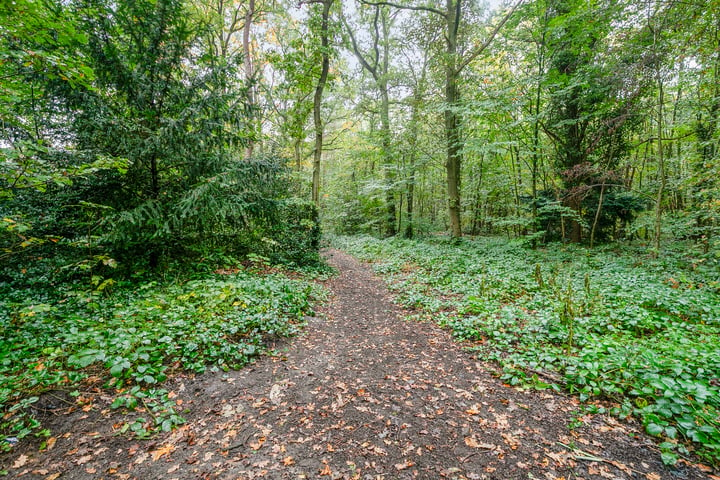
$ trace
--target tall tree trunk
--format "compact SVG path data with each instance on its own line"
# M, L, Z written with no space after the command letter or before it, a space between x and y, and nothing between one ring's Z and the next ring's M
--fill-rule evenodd
M315 90L313 104L313 114L315 134L315 142L313 156L312 187L312 201L319 206L320 192L320 173L322 154L324 128L321 115L321 111L323 91L327 82L329 67L329 13L334 0L323 0L321 3L323 8L321 15L321 54L322 58L321 73Z
M545 73L545 56L548 16L549 16L546 4L543 17L542 34L540 40L537 45L537 53L538 57L537 64L538 67L536 88L533 109L534 118L533 125L531 183L532 205L532 215L534 228L533 233L539 231L538 210L538 172L540 164L540 115L542 100L542 80ZM533 248L537 245L534 237L532 242Z
M663 119L664 111L663 105L664 101L664 86L660 71L660 67L658 66L657 76L658 86L657 130L657 159L658 165L659 185L655 202L654 236L653 243L654 248L653 255L656 258L660 251L663 207L663 199L667 182L665 167L664 148L663 137L664 123Z
M388 83L390 49L390 28L388 15L386 7L375 5L375 12L371 34L373 39L371 53L363 53L359 47L352 28L343 17L344 24L351 41L352 50L364 69L370 73L377 87L380 98L380 129L383 178L385 185L385 209L384 234L389 237L396 235L397 231L397 210L395 196L395 159L391 143L390 103Z
M389 95L387 81L386 77L379 82L381 97L381 128L383 159L383 173L385 185L386 197L386 211L385 232L386 236L390 237L396 235L396 209L394 189L395 176L394 171L395 166L394 164L391 143L390 118L389 107Z
M254 81L254 74L252 60L251 41L250 36L252 23L255 12L255 0L249 0L246 13L242 39L243 53L244 72L247 91L248 103L250 110L250 123L253 131L247 145L244 158L249 159L253 154L256 140L255 136L256 132L256 113L254 110L256 106L253 83Z
M462 159L462 149L459 114L457 110L459 101L457 61L457 50L458 30L461 12L461 0L446 0L446 20L447 24L446 37L445 91L445 109L444 113L447 157L446 165L447 195L451 237L458 238L462 236L460 187Z

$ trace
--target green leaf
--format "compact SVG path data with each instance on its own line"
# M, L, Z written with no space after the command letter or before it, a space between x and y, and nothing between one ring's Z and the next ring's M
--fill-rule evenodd
M665 452L661 452L661 458L664 464L667 465L671 466L676 464L678 460L679 459L678 454L673 451L663 451Z

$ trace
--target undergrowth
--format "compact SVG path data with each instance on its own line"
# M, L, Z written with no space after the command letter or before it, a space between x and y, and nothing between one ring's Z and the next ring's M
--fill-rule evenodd
M643 251L629 247L587 249L579 246L555 245L536 250L498 238L452 242L442 238L419 241L374 239L370 237L335 237L335 245L361 258L375 262L375 270L384 274L400 303L417 311L416 316L431 319L450 329L457 338L467 340L480 357L499 363L501 378L509 384L561 389L577 394L582 401L609 400L612 413L619 416L637 415L650 435L657 437L664 462L674 464L680 455L693 451L717 466L720 462L720 269L717 259L680 247L654 260Z
M169 373L181 371L200 373L208 369L239 369L255 356L270 352L269 341L295 334L311 312L311 300L321 292L308 280L292 280L279 273L262 273L235 269L189 281L145 282L136 287L118 285L104 290L73 289L72 285L22 291L6 289L0 303L0 448L6 451L28 434L49 435L33 414L33 406L43 393L63 391L77 398L77 407L88 401L83 392L93 389L111 393L114 397L113 408L129 412L129 420L119 431L145 438L158 431L171 429L184 421L172 394L161 387Z

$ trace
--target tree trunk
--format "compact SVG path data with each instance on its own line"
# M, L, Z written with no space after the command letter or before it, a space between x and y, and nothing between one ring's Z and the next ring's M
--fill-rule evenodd
M317 83L314 95L313 108L313 114L315 134L315 142L313 156L312 187L312 201L319 206L320 194L320 173L322 154L324 128L321 115L321 111L323 91L327 82L329 67L329 17L330 9L334 0L322 0L323 7L321 17L321 54L322 58L321 73Z
M383 159L383 168L386 196L386 211L385 234L389 237L396 235L396 210L394 188L394 172L393 157L391 149L390 117L389 110L389 94L386 76L378 84L381 95L381 128Z
M656 197L655 206L654 235L653 244L654 247L653 256L658 257L660 250L663 207L662 203L667 181L665 169L665 165L663 135L664 125L663 119L664 111L663 105L664 99L664 87L658 66L657 78L658 82L657 135L657 158L658 164L659 186Z
M446 172L448 207L451 236L458 239L462 236L460 187L462 158L462 149L459 116L457 110L459 100L457 62L457 50L458 28L460 20L460 0L446 0L446 19L447 23L446 40L447 46L446 53L447 57L445 68L446 83L445 88L445 108L444 112L447 156L446 163Z
M252 84L254 75L252 61L252 56L250 41L250 35L253 17L255 13L255 0L249 0L249 2L245 16L245 21L243 29L243 52L244 72L247 91L248 103L250 110L250 122L252 130L245 153L245 159L251 158L254 152L255 140L255 114L254 110L255 106L255 98Z

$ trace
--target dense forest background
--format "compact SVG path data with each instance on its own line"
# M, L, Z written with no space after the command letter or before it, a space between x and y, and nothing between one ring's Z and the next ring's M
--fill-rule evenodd
M2 6L3 238L6 259L43 242L63 239L66 247L100 243L113 259L156 265L165 254L217 248L284 256L292 262L301 220L314 221L309 199L318 205L328 231L410 236L447 231L453 235L502 234L527 237L533 243L557 240L589 243L640 238L658 253L664 239L693 238L711 250L717 230L717 156L720 71L718 6L710 2L527 1L493 11L470 1L437 6L408 2L233 2L215 1L51 2L19 1Z
M702 445L705 458L718 461L720 426L717 422L717 317L720 187L720 4L717 0L521 0L491 7L475 0L420 1L260 0L17 0L0 2L0 320L3 336L0 346L0 434L20 439L42 428L27 408L45 391L97 379L93 366L103 369L103 389L116 388L115 408L152 410L152 421L134 420L125 427L142 438L182 423L159 384L175 369L236 368L266 350L266 338L293 334L320 294L308 281L280 276L279 268L317 275L324 271L318 254L322 234L357 237L335 241L359 255L396 257L410 263L433 257L422 282L436 294L461 295L466 303L443 322L463 338L486 339L501 333L534 340L516 357L506 355L519 344L509 340L496 360L514 359L508 379L521 382L524 367L556 369L572 391L583 391L586 397L628 398L623 412L640 414L649 433L668 439L663 451L669 464L677 460L678 435ZM632 347L647 338L636 366L613 369L635 373L590 388L587 379L600 354ZM499 311L539 290L542 294L504 320L534 317L515 329L495 323ZM447 312L419 286L415 307ZM655 363L640 361L659 340L666 342ZM555 348L544 360L528 359L540 343ZM573 364L585 347L597 348L584 364ZM645 293L637 299L620 295L626 286ZM523 337L533 321L544 337ZM509 272L517 272L516 282L501 290ZM686 383L667 387L680 370ZM360 234L393 239L379 245ZM427 239L423 247L402 242L411 238ZM393 274L407 269L400 264L387 267ZM652 363L656 377L644 378Z

